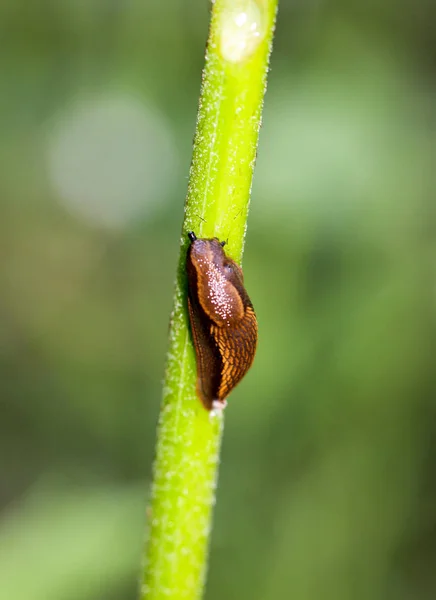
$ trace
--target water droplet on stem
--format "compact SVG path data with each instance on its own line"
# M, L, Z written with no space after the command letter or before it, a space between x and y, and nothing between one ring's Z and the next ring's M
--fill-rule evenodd
M265 34L265 24L264 15L259 3L255 0L242 0L233 2L234 6L230 6L230 1L227 6L223 9L219 31L219 49L224 59L233 63L237 63L246 60L255 50L262 40Z

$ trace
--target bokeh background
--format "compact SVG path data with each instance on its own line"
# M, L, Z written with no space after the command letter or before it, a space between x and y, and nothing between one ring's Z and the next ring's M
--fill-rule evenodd
M206 599L297 600L429 600L436 597L436 254L435 175L436 5L433 1L282 0L263 120L244 260L246 283L258 314L261 340L254 368L229 399ZM0 598L7 600L134 600L136 595L175 271L208 21L207 0L40 0L0 0L0 120Z

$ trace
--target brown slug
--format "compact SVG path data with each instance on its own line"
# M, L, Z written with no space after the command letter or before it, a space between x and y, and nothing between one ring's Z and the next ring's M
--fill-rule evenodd
M189 316L197 363L197 392L205 408L210 411L225 408L226 398L247 372L253 361L257 344L257 321L252 304L244 287L242 268L226 255L223 248L226 242L220 242L217 238L207 239L198 239L191 231L188 235L191 243L188 249L186 263L188 286L188 298Z

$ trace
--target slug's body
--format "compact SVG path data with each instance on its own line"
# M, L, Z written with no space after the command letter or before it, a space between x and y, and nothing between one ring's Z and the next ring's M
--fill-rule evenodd
M253 307L243 284L243 274L239 265L225 255L222 244L217 238L209 239L198 239L192 231L189 235L191 244L188 250L186 264L188 280L188 301L190 321L196 354L198 379L197 388L200 399L207 410L220 409L226 405L225 398L243 377L253 362L257 343L257 322Z

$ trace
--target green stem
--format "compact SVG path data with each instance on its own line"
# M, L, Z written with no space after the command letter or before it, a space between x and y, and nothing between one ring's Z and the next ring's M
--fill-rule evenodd
M170 344L159 427L144 577L140 599L158 600L163 598L195 600L202 595L207 559L207 550L215 492L223 418L211 416L202 406L196 394L196 362L188 322L186 299L185 257L188 243L187 232L193 229L198 237L216 237L227 240L226 252L237 261L241 262L252 177L277 6L277 0L215 0L213 7L186 204L173 312L170 330Z

